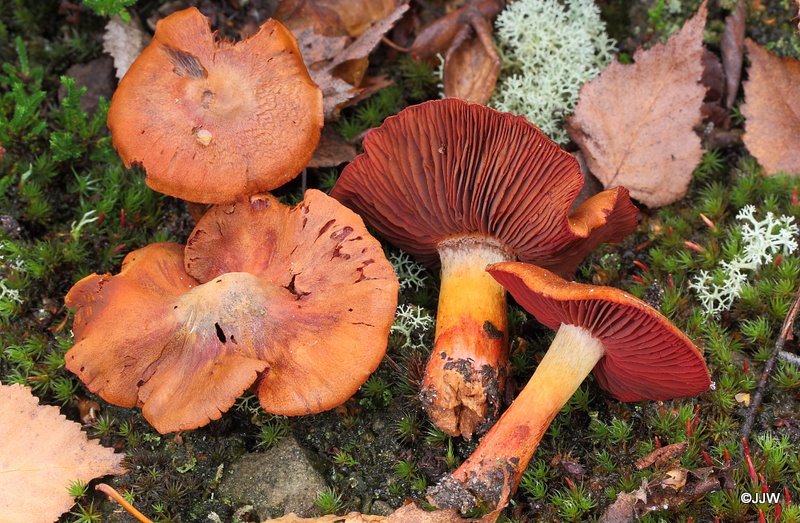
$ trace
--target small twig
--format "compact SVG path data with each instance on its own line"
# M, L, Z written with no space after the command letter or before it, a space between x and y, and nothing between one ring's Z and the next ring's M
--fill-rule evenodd
M411 49L406 47L401 46L388 38L388 37L384 36L381 39L382 43L383 43L389 47L400 52L407 53L411 51Z
M800 367L800 356L786 351L780 351L778 354L778 358L782 360Z
M145 516L129 503L121 494L108 484L100 483L94 488L97 490L107 495L111 499L115 501L119 504L136 519L142 523L153 523L153 521Z
M778 338L771 354L765 365L757 386L755 394L752 397L750 406L740 431L740 437L746 441L749 437L753 426L756 413L761 405L768 382L778 356L783 349L787 340L791 339L795 319L800 309L800 288L795 295L787 315L784 321Z

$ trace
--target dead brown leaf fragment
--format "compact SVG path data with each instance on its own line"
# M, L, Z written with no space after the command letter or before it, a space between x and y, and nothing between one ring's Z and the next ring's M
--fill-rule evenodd
M748 38L745 43L750 61L748 72L749 77L744 86L745 92L745 103L740 110L746 118L744 140L745 146L764 168L768 176L781 172L800 174L800 151L797 147L797 138L800 134L800 110L795 102L800 98L800 61L790 58L781 58L769 52Z
M444 54L443 86L445 96L457 98L480 104L487 104L492 95L500 72L501 62L492 42L492 21L503 8L503 2L498 0L468 0L464 5L429 24L418 35L411 47L412 55L417 59L432 61L436 56Z
M113 58L117 78L121 79L135 60L141 53L150 38L144 31L135 16L128 22L124 22L118 17L112 17L107 24L103 36L103 50Z
M639 49L634 55L635 63L629 66L614 62L596 78L583 87L575 113L567 122L571 138L578 143L592 172L607 187L624 186L629 189L632 197L651 207L659 207L676 201L685 195L694 169L702 155L701 141L692 129L702 120L701 111L705 90L700 82L703 72L703 50L702 41L707 12L705 2L694 16L664 44L658 44L648 50Z
M302 518L292 513L276 519L267 520L261 523L470 523L493 523L497 518L500 512L490 514L480 519L465 519L452 510L437 510L428 512L418 507L413 503L407 503L388 516L375 516L352 512L342 516L330 515L313 518Z
M68 491L69 484L77 480L87 482L97 477L109 474L121 474L126 471L120 465L123 455L114 453L112 449L103 447L95 440L89 440L81 430L79 424L66 420L57 407L40 405L38 399L27 388L20 385L0 385L0 501L0 522L24 521L30 523L54 521L75 503Z
M322 133L320 142L308 166L314 168L334 167L338 165L352 161L357 155L355 147L347 141L333 129L329 127L325 127Z
M673 458L682 454L688 447L688 443L683 442L668 445L657 449L635 462L635 466L639 470L655 465L658 467L663 466Z
M368 80L365 76L369 54L375 49L383 37L403 15L408 9L408 4L404 1L382 19L378 20L351 42L346 36L341 36L321 29L318 21L308 21L305 26L290 18L281 18L292 31L296 39L311 77L323 92L323 98L325 121L331 121L338 119L339 111L344 107L351 104L369 88L364 85Z
M448 53L444 66L443 83L445 96L458 98L468 101L481 104L487 104L494 91L500 70L500 61L491 44L491 36L488 36L489 47L478 37L473 36L462 43ZM478 22L486 27L489 35L491 35L491 24L483 19Z
M744 0L738 0L733 12L725 20L725 27L720 44L721 48L722 63L724 67L726 83L725 107L731 108L738 92L743 60L746 14Z

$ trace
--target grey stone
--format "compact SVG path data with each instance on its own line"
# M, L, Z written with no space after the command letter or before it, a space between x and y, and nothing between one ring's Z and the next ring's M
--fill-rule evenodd
M113 59L105 55L84 64L75 64L66 71L66 75L75 79L75 83L78 88L87 87L87 92L80 100L80 109L90 115L98 108L100 96L109 101L114 91L115 81L113 63ZM66 94L66 90L62 85L57 93L60 101Z
M370 512L372 514L382 516L387 516L391 514L394 510L389 504L384 501L380 500L375 500L372 504Z
M252 504L260 518L276 517L293 512L303 517L316 516L319 512L314 502L318 493L327 486L322 476L313 466L310 454L298 444L292 436L288 436L265 452L243 454L239 460L229 466L220 484L218 494L240 503Z

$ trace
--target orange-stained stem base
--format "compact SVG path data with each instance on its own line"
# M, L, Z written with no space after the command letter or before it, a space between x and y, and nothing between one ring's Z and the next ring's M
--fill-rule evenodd
M505 290L484 270L489 264L512 259L512 255L496 242L487 238L463 237L445 241L438 246L441 263L441 281L434 347L426 368L421 394L422 403L433 423L447 434L469 438L475 433L484 431L499 415L500 396L504 386L508 365L507 312Z
M454 508L465 512L482 502L493 508L503 508L515 491L523 473L551 422L603 355L602 344L583 328L562 324L549 349L526 386L508 409L481 441L474 453L454 472L429 491L430 500L440 508Z

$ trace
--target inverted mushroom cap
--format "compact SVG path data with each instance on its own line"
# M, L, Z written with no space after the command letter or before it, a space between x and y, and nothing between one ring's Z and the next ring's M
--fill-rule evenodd
M107 115L113 143L126 165L142 164L147 173L146 184L160 192L199 203L228 203L238 197L276 188L295 177L308 163L318 142L323 121L321 91L310 79L293 35L275 20L266 21L256 35L239 43L218 42L211 31L208 20L194 7L173 14L159 21L152 41L131 66L115 92Z
M391 242L430 266L438 264L437 245L447 239L459 236L492 237L521 260L534 262L563 274L572 273L588 252L602 242L620 241L636 227L637 210L629 200L627 190L620 187L603 192L588 200L570 214L570 209L584 182L575 157L562 150L536 127L524 118L451 98L412 106L387 119L380 128L370 131L363 142L365 152L348 165L332 191L332 195L361 214L367 222Z
M556 331L561 324L575 325L587 330L603 344L604 354L593 370L597 383L616 398L623 401L663 400L700 394L710 387L710 375L701 353L693 343L665 317L644 302L618 289L569 282L542 268L518 262L492 264L487 270L515 299L525 309L536 317L539 322Z
M160 433L195 428L220 417L259 376L258 393L262 406L270 412L288 415L310 414L329 409L346 401L377 367L383 357L396 305L398 282L377 241L370 237L359 217L319 191L308 191L304 202L290 209L269 195L255 196L248 202L213 207L199 222L186 247L169 243L154 244L128 254L118 275L92 275L78 282L66 296L67 305L77 309L74 324L76 344L66 355L67 368L78 375L92 392L119 406L141 406L144 415Z

